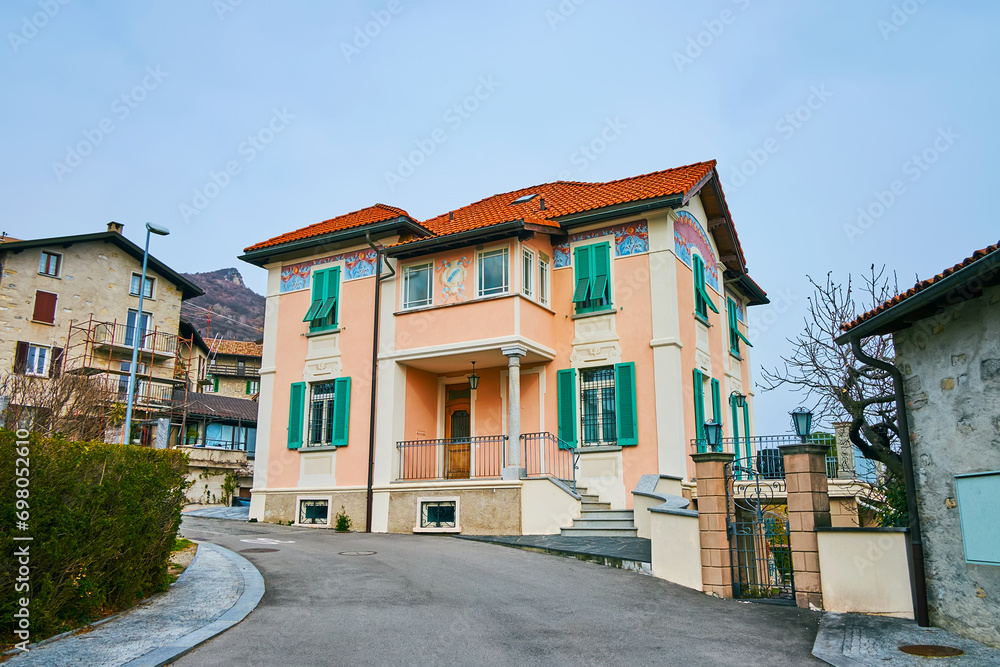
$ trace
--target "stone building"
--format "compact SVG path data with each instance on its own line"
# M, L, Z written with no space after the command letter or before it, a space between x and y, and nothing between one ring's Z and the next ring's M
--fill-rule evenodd
M1000 522L995 507L1000 494L1000 244L981 250L958 265L917 285L846 326L842 341L892 334L897 356L896 364L902 375L914 466L915 488L923 539L930 620L932 624L1000 648Z
M204 392L235 398L254 399L260 392L260 375L262 348L262 343L222 339L208 341L209 351L203 377Z

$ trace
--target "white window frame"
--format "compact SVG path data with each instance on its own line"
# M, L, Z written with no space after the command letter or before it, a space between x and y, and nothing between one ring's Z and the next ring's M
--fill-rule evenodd
M534 278L535 266L535 252L529 248L525 247L522 250L522 292L524 296L533 299L535 298L535 282Z
M333 507L333 503L332 496L306 495L308 496L296 496L294 511L294 525L310 528L323 529L329 529L333 524L334 515L332 511ZM327 501L327 520L325 524L309 523L300 523L299 519L301 510L301 503L304 501Z
M25 375L37 377L47 377L52 361L52 347L50 346L37 344L28 342L25 371ZM33 350L44 350L45 354L40 371L36 371L31 365L32 353ZM36 351L35 356L38 356Z
M435 496L433 497L418 497L416 500L416 511L415 522L413 530L414 533L461 533L460 497L456 496ZM431 502L455 502L455 523L454 527L426 527L422 526L422 508L424 504Z
M510 250L509 246L505 246L484 250L477 252L476 290L477 298L506 295L510 293ZM484 286L485 270L485 260L490 259L498 255L503 257L504 265L503 283L500 286L487 288Z
M548 306L549 302L550 286L551 266L547 256L540 252L538 254L538 303Z
M47 277L60 278L62 269L63 256L62 254L47 250L43 250L40 252L39 263L39 268L38 272L39 274ZM48 255L56 258L56 268L54 274L43 271L43 260L46 255Z
M147 274L146 280L149 287L148 291L148 295L144 295L144 299L155 300L155 290L156 278ZM141 273L136 272L132 272L129 287L129 294L132 296L139 296L139 291L133 291L136 282L141 282Z
M433 263L427 262L404 267L403 272L402 309L406 310L433 306ZM419 302L413 302L409 301L408 287L411 279L411 274L416 273L422 271L426 271L428 284L426 300Z

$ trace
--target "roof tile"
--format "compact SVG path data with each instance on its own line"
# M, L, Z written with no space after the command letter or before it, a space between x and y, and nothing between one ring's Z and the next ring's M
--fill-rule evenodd
M290 232L269 239L246 248L244 252L250 252L299 240L320 236L334 232L402 217L410 217L406 211L398 208L382 204L376 204L370 207L346 214Z

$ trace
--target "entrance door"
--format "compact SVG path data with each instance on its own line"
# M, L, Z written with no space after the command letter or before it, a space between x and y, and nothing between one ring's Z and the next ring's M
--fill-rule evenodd
M445 423L446 448L445 455L445 477L450 478L470 478L471 438L471 392L468 384L446 386Z

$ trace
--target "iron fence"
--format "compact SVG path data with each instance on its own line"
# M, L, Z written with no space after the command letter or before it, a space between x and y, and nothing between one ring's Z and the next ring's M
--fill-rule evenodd
M485 479L500 479L506 459L505 455L507 436L499 435L458 438L405 441L397 442L399 458L398 480Z
M94 343L98 345L110 345L131 348L137 340L141 350L150 351L163 354L175 354L177 350L177 335L148 329L144 330L134 325L110 322L94 323Z
M576 472L579 454L576 448L549 432L524 433L520 437L522 460L529 478L552 477L564 482L576 492Z
M695 439L691 441L692 448L696 453L717 452L730 452L735 453L734 474L739 475L758 474L764 479L784 479L784 463L779 447L783 446L802 444L802 438L793 434L722 438L718 446L711 448L705 439ZM839 471L838 461L832 450L826 457L827 478L837 478ZM748 467L745 461L753 461L752 465ZM828 444L824 442L810 444Z

